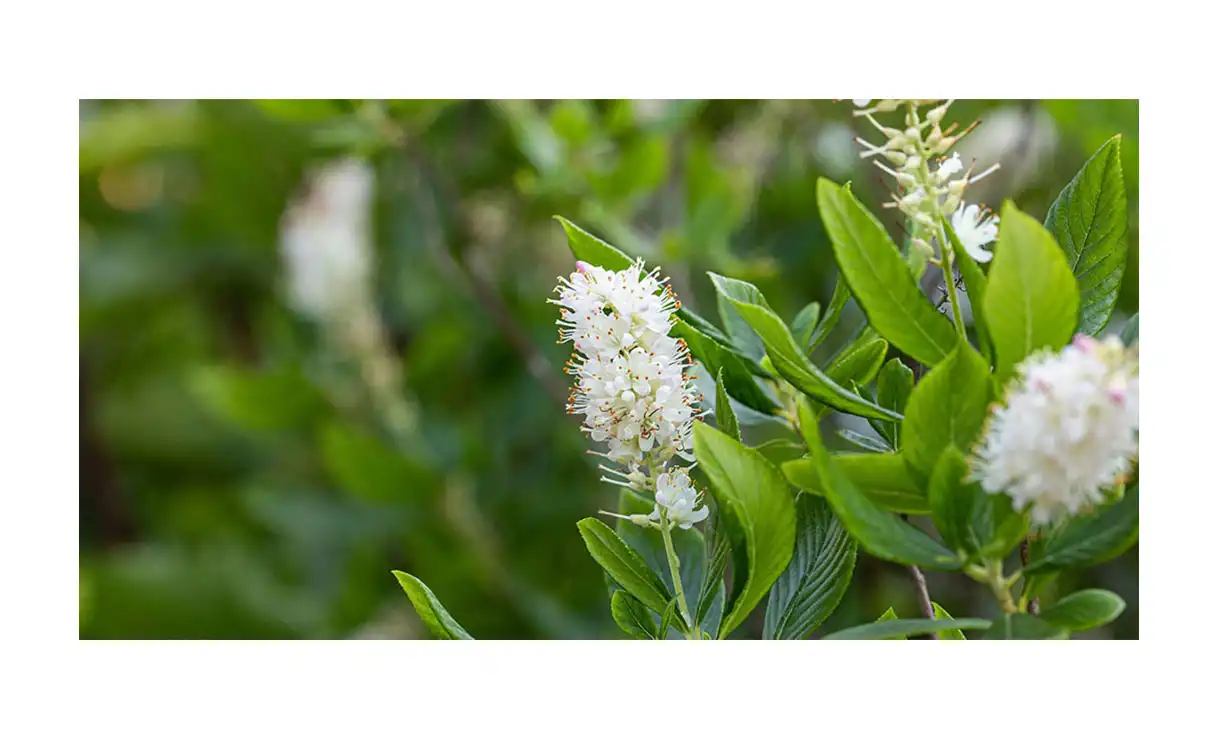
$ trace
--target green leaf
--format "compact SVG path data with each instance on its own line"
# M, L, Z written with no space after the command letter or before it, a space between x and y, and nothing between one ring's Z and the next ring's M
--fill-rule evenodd
M741 435L737 418L731 407L730 401L724 386L724 372L722 367L717 375L716 386L716 396L715 415L718 428L734 439L741 440Z
M877 376L876 383L877 393L876 402L883 407L902 413L905 409L914 384L914 372L898 358L893 358L884 365ZM897 422L869 420L870 425L894 448L898 448L900 443L900 426Z
M952 629L948 630L940 631L936 633L940 640L964 640L966 639L963 633L960 629ZM936 602L932 602L935 620L953 620L952 616Z
M817 190L819 208L841 272L856 299L875 330L895 346L925 365L934 366L954 349L956 339L954 327L926 298L896 246L876 218L863 207L849 191L825 179L818 179Z
M875 620L877 623L896 620L898 618L892 605ZM906 640L905 634L882 638L880 639L902 640Z
M969 345L962 341L946 360L923 377L910 395L900 433L903 455L920 478L929 476L945 448L952 444L963 450L970 450L985 421L992 391L992 385L986 361Z
M401 571L391 571L407 595L420 618L437 639L456 639L469 640L474 639L447 611L430 589L416 577Z
M1117 595L1109 591L1101 589L1086 589L1069 595L1042 610L1041 618L1052 625L1074 631L1084 631L1107 624L1117 618L1125 609L1125 601Z
M862 396L856 388L868 384L874 379L881 368L888 350L888 344L885 340L875 336L871 331L866 331L863 335L843 349L827 366L826 375L834 382L846 388L852 388L856 395L871 403L871 399ZM818 410L819 418L829 414L830 409L820 404L815 403L814 407Z
M765 352L762 342L755 333L726 298L718 292L717 297L717 307L722 323L734 346L743 354L757 361L761 359Z
M658 639L657 627L650 612L641 602L623 590L616 590L611 597L611 614L616 624L627 634L635 639Z
M702 626L714 599L719 595L723 602L724 592L724 578L728 560L732 550L732 541L728 534L720 525L720 520L718 516L716 522L710 529L714 533L711 548L711 553L708 557L703 579L699 589L694 618Z
M836 454L833 458L837 466L861 493L880 508L900 513L917 514L930 514L929 503L923 492L912 478L903 459L898 454L886 453L882 454ZM818 495L825 495L814 461L808 457L784 463L780 468L791 484L804 491Z
M771 589L767 605L763 635L764 639L804 639L834 611L850 583L856 558L856 543L842 526L827 503L822 499L809 494L797 498L797 536L795 550L787 568Z
M973 258L965 250L948 220L942 216L941 221L952 247L958 271L962 277L971 306L973 324L983 357L991 358L994 354L984 312L984 307L987 284L987 277Z
M753 448L763 455L766 459L778 468L785 462L801 458L805 453L805 448L803 444L786 439L777 438L763 442Z
M816 327L820 311L820 304L816 302L811 302L802 309L794 319L791 325L791 332L798 345L804 348L807 353L810 349L813 334Z
M982 491L966 482L970 471L967 462L956 446L951 445L945 448L931 475L928 490L928 497L934 524L947 545L954 550L967 553L977 552L981 544L975 539L971 526L975 508L982 495Z
M912 635L936 633L952 630L984 630L993 626L989 620L974 618L961 619L888 619L868 624L860 625L826 635L823 639L831 640L848 639L852 640L875 639L889 639Z
M723 384L727 394L750 408L769 415L774 413L779 407L759 386L752 372L740 357L691 324L678 320L671 331L672 335L685 341L693 356L702 363L714 377L723 377Z
M649 608L658 613L663 613L670 598L664 583L647 564L639 553L628 545L605 524L594 518L586 518L577 523L578 528L592 557L610 576L615 582Z
M1068 520L1067 524L1052 532L1031 556L1030 562L1024 570L1029 575L1095 565L1118 556L1138 540L1139 515L1138 504L1138 486L1134 486L1126 491L1122 499L1099 510L1091 515L1081 516Z
M422 500L436 490L438 483L437 475L416 462L407 459L377 438L354 428L336 423L324 427L320 433L319 442L322 461L329 475L341 489L368 501L383 502Z
M1120 136L1115 136L1102 146L1058 196L1048 211L1045 225L1062 249L1079 288L1080 300L1079 332L1096 335L1105 327L1117 301L1127 260L1128 212L1120 155Z
M569 247L576 259L609 270L618 271L630 267L633 263L632 258L611 245L585 231L563 217L553 217L562 225L568 240Z
M891 419L900 416L889 410L884 409L842 387L811 363L796 343L785 324L770 308L757 288L749 283L709 273L717 291L725 296L763 341L769 358L779 374L803 392L836 409L866 417Z
M719 510L736 522L744 538L747 566L744 586L720 627L720 636L724 637L741 624L784 570L792 556L795 537L795 506L791 492L779 471L760 454L728 436L700 422L696 422L694 429L694 451L701 470L710 482ZM740 572L735 570L735 578L740 577Z
M1128 320L1121 333L1120 337L1125 346L1131 347L1138 343L1139 335L1139 315L1138 312Z
M1000 232L983 306L996 356L996 374L1000 381L1007 380L1021 361L1034 352L1043 349L1058 350L1070 340L1077 325L1080 302L1079 293L1066 257L1043 227L1008 201L1003 206Z
M670 630L678 616L677 600L675 596L666 606L662 614L658 632L662 639L668 639Z
M1036 616L1025 613L1005 614L994 622L984 635L984 639L997 640L1031 640L1066 639L1070 636L1068 630L1050 624Z
M800 426L816 468L818 479L824 483L824 495L844 525L866 550L878 557L900 563L917 565L931 569L952 570L961 566L957 556L916 528L882 509L868 499L843 472L825 449L818 432L816 423L806 403L800 405Z
M836 326L840 317L843 308L850 295L850 291L841 274L836 280L836 285L827 311L822 317L807 344L806 349L810 352L820 345L830 334Z
M888 443L882 439L867 436L850 429L843 428L837 431L839 436L850 443L868 452L881 453L891 453L895 451L891 448Z
M297 368L289 367L266 371L255 371L226 367L207 367L197 370L192 379L192 389L201 402L220 418L241 428L254 431L297 429L308 427L322 415L326 408L326 401L317 389Z

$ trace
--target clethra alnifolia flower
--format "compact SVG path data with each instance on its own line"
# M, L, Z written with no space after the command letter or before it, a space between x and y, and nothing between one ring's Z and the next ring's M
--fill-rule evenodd
M993 411L983 442L976 451L973 476L988 493L1004 493L1011 497L1015 509L1030 507L1032 522L1041 525L1053 523L1107 501L1105 492L1121 481L1131 470L1132 460L1138 456L1139 400L1138 356L1113 336L1101 341L1082 335L1058 353L1042 353L1026 359L1009 389L1004 405Z

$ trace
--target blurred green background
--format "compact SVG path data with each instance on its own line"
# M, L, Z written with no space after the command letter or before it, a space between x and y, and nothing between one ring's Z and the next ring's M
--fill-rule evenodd
M576 520L617 504L616 490L599 480L577 420L564 414L566 347L556 345L556 309L546 303L557 277L573 268L556 213L665 270L682 300L708 318L718 315L707 269L756 282L778 313L790 318L810 300L828 301L837 274L813 196L817 177L856 181L856 192L899 234L879 173L857 157L853 135L872 136L845 101L82 101L80 105L80 634L82 638L423 638L427 635L389 570L405 569L423 580L477 638L623 638L610 619L604 578L577 534ZM375 168L376 302L392 353L404 364L402 390L421 432L411 445L395 441L374 404L339 402L316 368L328 352L324 334L285 305L278 237L280 218L311 166L354 153ZM1138 102L1058 101L958 101L948 119L983 124L957 148L967 160L1004 165L970 192L996 210L1007 197L1038 218L1094 150L1120 133L1131 217L1131 255L1113 330L1138 308ZM892 605L905 618L919 615L907 572L899 567L863 556L843 604L817 634L874 619ZM1081 637L1138 637L1137 548L1100 568L1062 576L1060 587L1104 586L1126 599L1129 608L1117 622ZM931 596L956 616L990 615L994 607L986 590L961 576L929 573ZM837 332L846 337L863 319L851 303ZM780 432L757 422L745 432L753 444ZM758 635L762 609L756 616L737 636Z

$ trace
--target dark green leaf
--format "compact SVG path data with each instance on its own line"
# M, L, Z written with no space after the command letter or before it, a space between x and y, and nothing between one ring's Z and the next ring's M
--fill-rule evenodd
M702 625L718 592L723 600L725 575L728 559L732 549L732 543L728 534L720 524L719 516L715 525L709 530L713 532L711 552L707 559L707 565L699 591L695 611L695 620Z
M1052 532L1041 545L1024 570L1029 575L1069 568L1091 566L1116 557L1137 541L1139 524L1138 486L1132 486L1118 502L1109 505L1090 515L1073 518L1064 526Z
M866 330L859 337L841 351L827 366L826 374L833 382L850 389L858 396L871 403L872 399L862 395L858 388L871 382L881 368L888 350L888 343L874 334L871 330ZM815 402L814 407L819 412L819 419L830 412L829 408Z
M651 614L643 604L625 591L617 590L611 595L611 610L612 616L617 625L627 634L635 639L657 639L657 626Z
M1126 347L1131 347L1138 343L1139 335L1139 315L1138 312L1128 320L1121 333L1120 337Z
M963 341L947 359L924 376L911 393L900 432L903 455L917 474L926 478L932 471L944 449L951 444L962 450L969 450L981 430L991 398L992 386L987 364L975 350Z
M722 323L734 346L743 354L757 361L761 359L765 352L762 342L755 333L723 295L717 293L717 307Z
M447 611L430 589L419 579L404 572L396 570L392 572L407 595L420 618L436 639L456 639L469 640L474 639Z
M816 302L811 302L802 309L794 319L791 325L791 332L798 345L808 352L820 312L820 305Z
M876 383L877 392L876 401L880 406L902 413L905 409L914 384L914 372L898 358L894 358L885 363L877 376ZM900 443L900 425L893 421L868 420L874 429L893 447L897 448Z
M824 495L844 525L867 551L881 558L905 564L912 564L933 569L950 570L961 566L957 556L916 528L882 509L868 499L843 472L825 449L813 417L806 403L800 406L800 426L816 468L818 479L824 482Z
M810 352L821 344L830 334L837 324L844 306L850 295L850 291L841 274L836 280L836 285L827 311L822 317L807 344L806 350Z
M841 272L857 301L878 333L904 352L927 366L934 366L954 349L956 340L954 328L945 317L937 311L924 295L898 249L875 217L864 208L848 190L820 178L816 187L819 208Z
M903 459L898 454L836 454L833 458L837 466L862 494L879 507L895 512L913 514L930 514L929 502L912 478ZM812 459L807 457L785 463L781 467L784 474L793 485L809 493L824 495L824 489Z
M668 639L671 627L674 626L675 620L679 621L678 616L677 600L675 596L666 606L662 614L658 634L664 639Z
M956 446L951 444L944 449L931 475L928 490L928 498L932 513L933 522L944 540L946 545L955 550L966 553L977 552L980 546L971 528L975 507L979 504L983 494L977 487L969 484L966 479L969 474L968 464Z
M726 636L743 621L765 595L791 559L795 537L795 507L791 491L779 471L760 454L728 436L700 422L695 422L694 449L701 471L709 479L719 510L735 521L743 536L747 563L744 586L721 625L720 636ZM735 571L734 579L741 577L740 571Z
M605 524L594 518L586 518L577 523L578 528L592 557L620 586L655 612L662 613L670 599L664 584L643 559L641 555L628 545Z
M1115 136L1102 146L1058 196L1048 211L1045 225L1063 250L1079 288L1080 300L1079 332L1096 335L1105 327L1116 304L1127 260L1127 238L1128 224L1127 203L1120 156L1120 136Z
M834 408L861 416L877 418L894 418L898 415L854 394L834 381L810 362L804 353L797 345L784 322L771 310L757 288L749 283L709 273L717 291L726 297L761 338L767 350L767 356L781 375L801 391Z
M732 409L724 384L724 371L722 367L718 373L716 381L716 396L715 415L718 428L734 439L740 440L741 436L738 421Z
M672 335L685 341L693 356L698 360L716 377L722 377L727 394L750 408L765 414L772 414L778 407L758 385L753 374L743 359L689 323L679 320L674 324Z
M961 619L887 619L869 624L860 625L827 635L822 639L851 639L855 640L870 639L885 639L898 638L909 635L927 634L952 630L983 630L992 627L992 622L984 619L970 618Z
M1001 228L983 306L996 356L996 373L1001 382L1010 377L1019 363L1035 351L1042 349L1058 350L1070 340L1077 325L1080 302L1077 286L1066 257L1043 227L1009 201L1004 204L1001 217Z
M787 568L772 587L768 600L763 635L765 639L804 639L834 611L850 583L856 557L856 543L842 526L824 499L805 494L797 499L797 536L795 550Z
M1069 635L1068 629L1054 626L1033 615L1025 613L1014 613L1004 615L995 621L984 635L984 639L997 640L1030 640L1067 639Z
M1075 631L1084 631L1109 623L1118 617L1124 610L1126 605L1123 599L1110 591L1099 589L1088 589L1068 595L1042 611L1041 618L1052 625Z

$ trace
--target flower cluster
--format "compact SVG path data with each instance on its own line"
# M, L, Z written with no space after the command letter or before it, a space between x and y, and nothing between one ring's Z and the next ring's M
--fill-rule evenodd
M289 206L281 223L280 246L287 273L287 296L294 309L317 321L334 322L345 318L365 301L370 291L373 260L370 218L374 176L367 164L355 159L348 159L326 165L312 175L306 195Z
M1060 353L1033 355L1022 364L1004 405L993 412L984 441L976 452L974 476L988 493L1007 493L1017 509L1030 505L1033 523L1049 524L1106 501L1104 491L1118 483L1131 469L1131 460L1138 455L1138 361L1134 350L1127 350L1115 336L1102 341L1081 335Z
M656 506L648 518L656 523L660 521L663 508L667 521L684 529L690 529L693 525L706 519L709 514L708 506L700 506L701 494L696 491L687 472L681 469L671 470L658 476L656 480Z
M963 200L966 188L1000 168L997 163L977 174L973 173L973 164L967 167L956 152L948 158L949 150L973 129L974 124L958 134L956 122L942 130L941 125L952 101L904 99L866 100L857 99L855 115L866 119L886 138L883 144L873 144L858 136L857 140L864 148L861 158L875 158L873 164L896 179L898 190L886 207L899 209L913 223L912 243L924 262L935 257L933 242L939 243L948 260L952 261L952 251L943 248L946 243L941 234L940 216L950 217L952 225L967 252L979 262L991 260L991 253L982 248L995 239L999 219L974 205L967 205ZM887 127L878 121L874 114L889 113L905 107L905 125L902 129ZM924 114L920 109L929 105L935 106Z
M622 466L622 470L605 469L626 479L610 481L644 491L649 487L649 478L665 461L690 449L693 419L698 417L693 404L699 400L688 372L693 362L683 341L668 336L679 303L664 279L658 279L658 271L646 272L640 261L617 273L578 261L576 270L556 288L559 298L550 300L561 307L559 340L572 342L576 351L566 367L577 380L568 404L568 412L584 416L583 430L595 441L608 443L607 459Z

